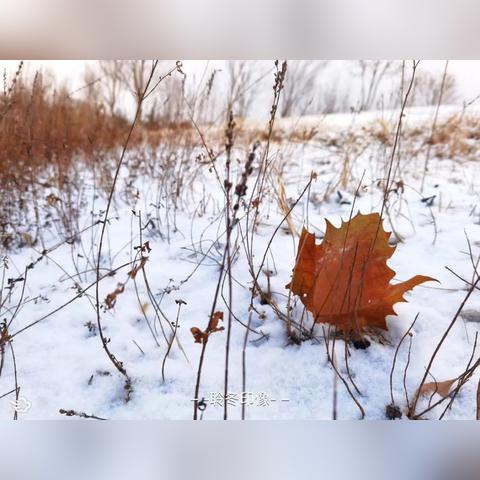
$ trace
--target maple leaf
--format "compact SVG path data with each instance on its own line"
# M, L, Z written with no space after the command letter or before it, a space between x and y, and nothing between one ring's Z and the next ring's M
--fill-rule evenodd
M299 295L304 305L313 314L315 323L329 323L346 332L354 331L361 332L366 327L375 327L387 330L385 316L394 314L393 305L398 302L404 302L403 293L424 282L437 280L427 276L417 275L407 281L396 284L389 284L396 273L386 264L397 248L388 244L390 233L383 229L379 213L363 215L359 213L336 229L327 219L326 231L322 244L316 245L315 236L304 228L301 235L296 262L291 283L287 286L294 294Z

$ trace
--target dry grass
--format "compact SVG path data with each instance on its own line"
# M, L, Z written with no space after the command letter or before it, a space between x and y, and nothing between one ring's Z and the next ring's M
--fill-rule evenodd
M96 178L95 188L106 193L110 184L114 158L124 141L131 123L121 116L110 114L102 103L93 96L86 95L82 98L76 98L63 86L56 85L52 80L46 81L39 72L30 80L23 78L21 65L11 81L4 80L4 91L0 101L0 222L0 249L8 249L27 244L36 245L41 239L41 231L46 221L42 213L43 209L58 211L66 228L76 215L74 204L79 202L82 185L82 176L87 173ZM195 132L190 122L182 121L140 122L129 143L133 147L142 145L147 151L173 151L173 145L191 148ZM132 162L133 170L141 168L145 171L149 166L139 154ZM74 233L70 227L63 233L70 235ZM35 219L35 227L30 223Z

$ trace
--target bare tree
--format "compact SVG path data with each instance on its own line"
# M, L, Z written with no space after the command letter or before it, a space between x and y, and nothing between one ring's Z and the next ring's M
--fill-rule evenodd
M314 113L330 114L331 113L344 112L348 110L349 96L349 92L340 90L338 78L326 83L321 83L318 88L318 92L315 107Z
M102 74L103 98L109 112L112 116L116 114L116 109L119 96L121 92L124 66L124 62L120 60L100 60L99 65L100 73Z
M184 79L177 77L171 77L169 81L161 84L153 94L150 102L150 106L144 114L145 121L150 124L158 123L169 124L180 122L185 119L184 104Z
M136 111L138 111L138 118L141 119L143 110L142 105L142 96L145 90L145 86L148 78L148 74L150 70L150 61L146 60L130 60L125 62L121 72L122 82L124 85L133 96L135 103Z
M86 99L93 103L102 105L101 94L100 79L96 71L94 71L90 66L86 66L83 73L83 79L84 85L75 91L70 93L70 96L79 91L82 91Z
M455 76L447 71L443 74L435 74L425 70L420 72L416 80L410 105L423 106L436 105L440 102L444 104L449 104L454 103L457 99L457 81Z
M360 111L368 110L374 108L376 103L379 86L387 73L392 73L397 64L396 62L380 60L358 60L357 64L359 68L359 74L361 82L360 89L360 99L358 109Z
M257 62L253 61L236 60L227 62L228 85L228 111L233 110L235 115L243 118L247 117L257 93L257 88L258 84L256 74ZM261 76L257 78L263 78Z
M205 69L204 74L199 82L189 82L187 86L185 80L183 84L183 91L188 100L189 105L193 107L192 113L194 113L198 121L207 122L213 120L216 115L216 96L214 90L218 73L222 70L218 69L214 69L207 74L207 69Z
M298 114L303 114L314 101L319 74L326 66L329 63L325 61L288 61L288 67L280 104L280 115L283 117Z

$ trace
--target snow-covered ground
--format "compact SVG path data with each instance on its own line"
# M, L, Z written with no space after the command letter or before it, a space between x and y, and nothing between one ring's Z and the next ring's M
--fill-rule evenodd
M127 186L128 168L122 171L103 249L103 268L116 268L133 260L136 246L148 240L151 250L145 269L149 287L164 316L157 319L142 273L129 280L113 308L102 312L102 322L112 352L123 363L134 385L130 402L124 402L124 380L105 355L96 327L95 287L34 326L21 330L57 309L95 281L94 261L99 237L99 225L84 230L79 241L56 248L29 270L22 299L23 282L18 282L0 317L9 321L22 301L9 330L13 342L20 395L31 408L18 416L23 419L62 418L59 409L72 410L110 419L192 419L194 390L201 345L194 342L190 327L206 329L225 245L223 199L214 171L199 163L195 179L185 186L176 211L157 190L156 177L140 176ZM471 281L473 269L468 252L467 235L476 258L480 250L480 162L470 157L438 158L433 147L424 189L420 194L425 149L416 139L403 140L400 146L400 171L395 172L395 180L402 179L403 187L392 193L385 229L395 231L402 240L389 264L396 271L395 283L417 274L432 276L441 282L420 285L407 295L408 303L395 304L397 315L388 317L384 343L373 341L367 350L350 348L349 368L360 393L356 395L368 419L385 419L385 407L391 403L389 379L396 346L418 312L419 318L414 326L406 385L410 400L417 389L431 355L466 294L466 285L444 267ZM297 140L274 143L269 153L284 183L290 205L299 197L314 170L318 177L293 210L292 223L299 232L303 224L321 239L326 217L336 225L350 216L353 196L363 175L354 209L364 213L380 211L383 191L378 182L384 176L392 145L370 135L360 141L365 125L379 126L378 116L361 122L342 118L341 126L329 127L328 119L308 119L308 126L318 127L320 134L303 143ZM327 359L321 326L315 327L316 340L304 340L300 345L289 342L284 323L269 306L257 300L246 350L246 419L332 419L335 375ZM229 419L241 419L242 383L242 355L252 283L238 227L232 236L239 246L233 265L233 314L229 374ZM480 323L459 318L434 361L429 381L453 379L466 370ZM205 399L204 419L222 419L224 409L219 405L224 386L226 331L212 334L207 345L199 395ZM290 276L294 265L298 239L291 235L285 221L273 239L265 264L274 301L282 309L286 309ZM254 241L255 261L258 266L283 215L275 198L278 186L273 175L262 204ZM475 419L477 374L460 391L445 418ZM81 229L100 219L106 200L95 196L91 180L86 174L79 223ZM40 256L41 247L25 247L8 255L6 278L22 277L25 267ZM403 376L409 352L407 339L399 350L393 381L394 402L405 412ZM341 382L337 381L337 414L340 419L360 419L360 412ZM0 396L15 388L12 353L7 346L0 383ZM99 283L101 300L128 279L129 265ZM161 329L169 339L172 331L166 320L175 326L179 309L177 337L165 362L165 382L162 378L162 365L168 346ZM0 399L0 418L12 418L13 393ZM406 117L412 125L424 124L428 132L432 116L411 112ZM480 312L480 296L476 290L464 309ZM45 239L47 249L62 240L52 227ZM249 148L235 150L240 172ZM339 370L346 375L343 353L337 359ZM446 403L426 416L437 419ZM221 296L216 310L228 311ZM139 236L138 213L142 214L142 240ZM301 304L297 300L293 315L301 315ZM347 165L345 182L339 182L343 166ZM259 282L266 288L267 278L262 274ZM337 340L338 352L343 352L343 341ZM192 152L190 161L195 163L198 152ZM240 226L246 228L240 208ZM396 124L391 120L391 137Z

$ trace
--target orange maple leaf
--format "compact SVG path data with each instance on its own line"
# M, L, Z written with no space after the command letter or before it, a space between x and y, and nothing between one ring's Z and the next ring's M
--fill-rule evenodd
M315 245L315 236L304 228L301 235L297 257L291 283L287 286L294 294L299 295L304 305L313 314L315 323L329 323L344 331L355 331L360 332L366 327L375 327L387 330L385 316L394 314L393 305L398 302L404 302L403 293L424 282L437 280L427 276L417 275L407 281L392 285L390 282L396 274L387 264L387 260L392 256L396 248L388 244L390 232L384 231L379 213L363 215L359 213L348 222L342 222L341 228L336 228L326 219L327 227L323 242L319 245Z

